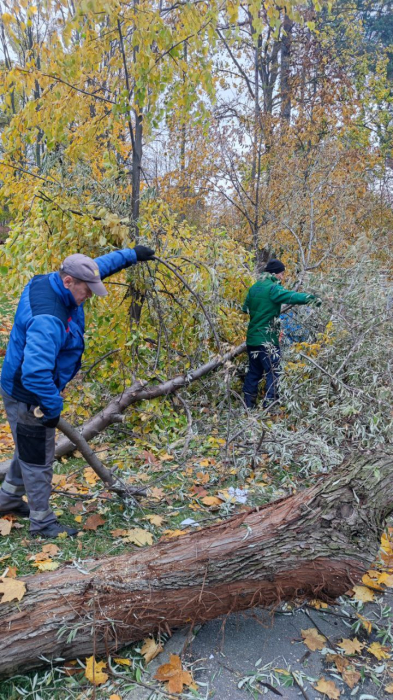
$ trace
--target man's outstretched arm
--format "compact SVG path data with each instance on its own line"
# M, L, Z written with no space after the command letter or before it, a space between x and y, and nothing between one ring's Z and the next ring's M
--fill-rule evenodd
M153 259L154 254L154 250L146 246L138 245L133 248L120 249L94 259L99 268L101 279L104 279L138 262L144 262Z

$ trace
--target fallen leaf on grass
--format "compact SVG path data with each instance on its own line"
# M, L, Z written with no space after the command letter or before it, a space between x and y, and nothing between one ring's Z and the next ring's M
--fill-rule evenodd
M390 654L386 652L388 652L388 648L383 646L378 642L373 642L368 648L367 650L379 660L390 658Z
M3 603L10 602L16 599L18 601L22 599L25 593L26 589L25 582L11 578L0 578L0 592L3 596L0 602Z
M86 467L83 472L85 480L91 485L95 485L99 480L99 476L96 473L91 467Z
M152 524L158 527L160 527L165 519L161 515L151 514L144 517L144 520L147 520Z
M346 684L352 689L358 683L361 678L361 674L352 667L348 669L343 671L342 676L343 679Z
M202 467L207 467L209 464L209 459L204 459L200 461L199 464Z
M116 529L110 532L115 537L126 537L129 535L130 531L131 530L121 529Z
M197 472L196 476L199 482L203 484L204 484L208 483L209 479L210 479L209 474L201 472Z
M83 529L86 530L91 530L96 531L98 527L105 524L106 520L103 518L98 514L94 514L90 516L89 516L84 524Z
M146 663L147 664L159 654L163 651L163 646L155 641L154 638L147 638L143 640L144 642L141 651Z
M350 655L356 654L360 654L362 649L365 645L356 638L352 640L344 638L342 642L337 645L344 650L345 654Z
M47 544L42 547L42 551L51 557L54 556L60 551L58 546L54 544Z
M360 602L370 602L374 600L374 595L373 591L368 588L364 586L363 586L358 585L353 587L354 594L353 597Z
M75 505L70 507L69 510L72 514L76 515L81 513L82 511L83 513L83 505L80 501L75 504Z
M127 666L131 666L131 662L130 659L126 658L122 658L116 657L118 658L114 658L114 662L121 665Z
M171 455L167 453L163 454L165 455L160 455L159 458L160 462L165 461L173 461L174 459L175 458Z
M76 515L74 519L77 523L81 523L83 518L82 519L82 515L78 514L80 515Z
M159 465L159 461L156 456L152 453L148 451L142 451L140 455L137 456L139 457L149 464L155 465Z
M190 492L190 496L194 496L200 498L207 496L208 492L202 487L204 486L193 486L193 487Z
M310 628L305 630L301 630L301 635L302 633L303 640L306 645L311 651L320 650L324 648L326 642L326 638L318 633L318 631L314 628Z
M337 687L333 681L327 681L323 678L321 678L314 687L317 690L321 693L325 694L331 700L339 700L340 691Z
M147 531L142 528L135 528L128 531L128 535L125 540L125 541L133 543L138 546L151 545L153 544L153 534Z
M162 665L158 669L154 677L157 680L164 682L168 682L168 691L171 693L182 693L184 685L189 686L192 684L193 680L190 673L182 669L181 661L179 656L172 654L170 656L170 662Z
M99 685L105 683L108 679L108 674L104 673L102 669L106 667L106 662L102 661L98 663L93 656L86 658L86 663L85 676L91 683L95 685Z
M16 578L17 574L17 567L9 566L6 571L4 575L5 577L10 578Z
M122 697L117 694L113 694L109 696L109 700L123 700L120 698Z
M165 494L163 488L153 487L148 490L148 496L154 499L159 500L163 498Z
M389 694L393 694L393 683L391 683L386 686L385 687L385 691L389 693Z
M213 506L221 506L223 502L223 500L215 496L207 496L203 498L202 499L202 503L210 507Z
M12 521L5 519L1 518L0 521L0 535L5 536L6 536L10 533L12 526Z

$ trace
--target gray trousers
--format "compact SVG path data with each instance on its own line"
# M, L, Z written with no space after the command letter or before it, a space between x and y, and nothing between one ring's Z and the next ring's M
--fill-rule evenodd
M15 445L15 450L9 470L0 490L0 507L3 509L7 507L12 508L20 505L22 496L26 493L30 510L30 532L35 533L57 520L49 505L49 498L51 493L52 469L55 447L55 429L43 426L33 413L35 406L29 406L12 398L1 389L3 399L7 416L11 429Z

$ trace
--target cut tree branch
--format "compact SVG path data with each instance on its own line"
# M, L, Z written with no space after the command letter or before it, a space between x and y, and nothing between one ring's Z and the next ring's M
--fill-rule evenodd
M246 343L242 343L223 355L216 356L208 362L185 375L179 375L160 384L148 387L140 382L136 382L113 399L103 410L87 421L82 427L81 434L86 441L90 440L110 425L115 422L114 417L124 412L128 406L139 401L168 395L204 376L228 362L246 350ZM72 441L66 438L61 438L57 443L55 456L58 458L74 451L75 445Z

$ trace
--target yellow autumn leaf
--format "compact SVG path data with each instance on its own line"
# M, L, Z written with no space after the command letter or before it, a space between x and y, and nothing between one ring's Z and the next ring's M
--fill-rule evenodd
M204 505L211 506L221 506L223 502L221 499L215 496L207 496L203 498L202 497L202 502Z
M388 648L383 646L378 642L373 642L368 648L367 650L379 660L386 659L390 658L390 654L388 652Z
M154 638L147 638L142 641L144 642L141 651L146 663L147 664L159 654L163 651L163 646L155 641Z
M5 536L6 536L10 533L12 526L12 521L10 520L5 519L1 518L0 521L0 535Z
M26 586L24 582L13 578L0 578L0 596L2 593L3 596L0 602L3 603L10 602L14 600L21 600L26 592Z
M109 696L109 700L123 700L120 698L122 697L117 694L113 694Z
M173 461L174 459L173 455L171 455L167 453L163 454L165 455L160 455L159 458L160 461Z
M388 574L384 571L380 576L378 582L387 586L388 587L393 587L393 574Z
M209 459L204 459L200 461L199 464L201 467L205 467L209 466Z
M337 687L333 681L328 681L322 677L317 683L317 684L313 686L317 691L326 695L331 700L339 700L340 695L340 691Z
M81 523L82 521L82 515L76 515L74 518L74 519L77 523Z
M350 655L356 654L360 654L362 649L365 645L356 638L352 640L344 638L342 642L337 645L344 650L345 654Z
M95 485L99 479L98 475L96 473L91 467L88 467L84 469L84 477L87 482L91 485Z
M169 530L164 530L163 534L165 537L172 538L178 537L186 534L190 531L188 530L183 530L177 529L173 530L167 529Z
M52 561L51 559L46 559L48 560L33 563L32 566L33 566L37 567L39 571L43 572L48 571L53 571L59 568L60 564L57 562Z
M86 658L85 677L94 685L100 685L105 683L108 679L108 675L101 669L106 668L106 661L97 662L93 656Z
M316 609L324 609L328 608L328 605L324 602L318 599L314 599L309 601L309 605Z
M353 597L360 602L370 602L374 600L374 593L368 588L364 586L358 585L353 587L354 594Z
M378 580L379 576L378 572L373 572L371 571L362 576L362 580L363 584L368 587L376 590L379 591L383 590L382 586L379 585ZM369 574L376 574L376 576L372 576Z
M126 658L122 658L116 657L118 658L114 658L114 662L120 665L129 666L131 666L131 662L130 659Z
M390 694L393 694L393 682L385 686L385 691Z
M142 528L137 527L128 531L128 534L124 541L126 542L130 542L138 546L151 545L153 544L153 534L147 531Z
M306 645L311 651L320 650L324 648L326 642L326 638L318 633L318 631L314 628L310 628L305 630L301 630L301 635L302 633L303 640Z

